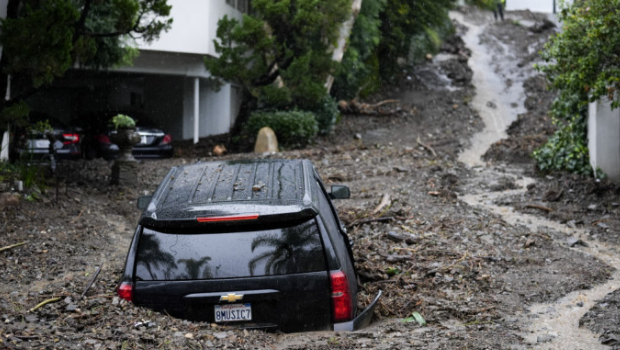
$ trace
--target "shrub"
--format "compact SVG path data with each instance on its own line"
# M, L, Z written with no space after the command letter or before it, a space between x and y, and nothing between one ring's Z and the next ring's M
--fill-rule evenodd
M546 144L534 151L533 156L537 162L538 168L544 172L549 172L559 170L565 170L574 173L585 174L583 175L593 174L589 161L589 152L587 146L587 141L585 136L587 120L583 115L576 115L567 123L556 131Z
M318 125L318 133L321 135L326 135L330 134L334 131L336 123L339 119L340 115L338 107L338 103L328 94L325 94L323 97L315 107L315 108L311 110L314 114L316 118Z
M136 123L134 119L129 116L121 114L119 114L115 116L110 120L110 124L114 126L114 129L118 130L120 128L132 128L136 126Z
M270 127L275 133L278 139L279 144L288 148L302 148L313 142L317 135L318 131L318 123L314 114L309 112L294 110L288 111L261 111L252 113L248 120L245 129L251 135L256 135L262 127Z

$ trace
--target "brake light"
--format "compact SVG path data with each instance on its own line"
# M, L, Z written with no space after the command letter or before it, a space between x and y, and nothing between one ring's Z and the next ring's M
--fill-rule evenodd
M97 134L93 136L94 140L98 141L96 142L104 143L108 144L111 143L109 138L107 135L101 134Z
M163 139L161 143L162 144L168 144L172 142L172 139L170 135L168 134L166 134Z
M351 320L353 316L352 314L353 310L351 304L351 297L349 293L349 282L347 276L341 271L335 271L330 273L332 296L333 316L334 322L342 322Z
M199 217L198 216L197 221L202 223L217 222L233 221L254 220L256 219L260 216L257 214L250 214L248 215L241 215L223 216L203 217Z
M118 288L117 293L121 299L128 300L126 301L132 302L133 296L133 288L132 283L128 282L122 282Z
M79 134L65 133L67 134L62 134L64 140L63 143L65 145L74 144L79 142L80 138Z

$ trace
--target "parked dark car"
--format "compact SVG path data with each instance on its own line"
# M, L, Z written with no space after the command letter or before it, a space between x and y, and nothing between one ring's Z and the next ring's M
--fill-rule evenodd
M121 298L181 318L249 328L279 329L285 332L320 330L354 330L368 325L380 295L363 311L357 308L358 284L349 240L330 198L349 198L349 188L334 185L328 193L311 162L307 160L255 160L208 162L172 168L153 195L140 198L137 206L145 209L140 217L117 291Z
M89 116L81 118L85 130L84 151L84 156L86 159L103 158L107 160L113 160L119 155L119 147L110 141L110 134L115 132L109 124L109 120L117 113L112 114L107 114ZM141 137L140 143L134 146L132 154L136 159L143 159L152 158L152 159L172 157L174 152L171 136L150 122L145 117L141 116L135 118L137 121L136 131Z
M69 126L46 114L39 112L32 112L29 116L29 125L35 126L39 123L45 123L52 129L46 131L40 130L35 132L30 128L21 128L15 132L13 151L13 157L30 161L49 161L51 152L55 152L56 159L77 159L81 157L82 153L81 149L83 136L81 128L74 126Z

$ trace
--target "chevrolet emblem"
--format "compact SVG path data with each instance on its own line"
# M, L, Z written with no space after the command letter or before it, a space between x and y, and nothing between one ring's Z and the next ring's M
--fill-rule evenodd
M239 295L232 293L229 294L220 296L220 302L225 301L227 301L231 303L234 302L241 300L242 300L244 295L243 294Z

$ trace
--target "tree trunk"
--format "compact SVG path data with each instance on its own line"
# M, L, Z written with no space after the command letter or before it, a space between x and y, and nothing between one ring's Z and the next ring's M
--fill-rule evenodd
M332 57L333 61L341 62L343 58L346 49L346 45L351 34L351 32L358 14L361 10L362 0L353 0L352 5L350 18L342 24L340 31L340 35L338 39L338 46L334 49ZM330 74L325 85L328 92L329 92L334 81L334 77Z

